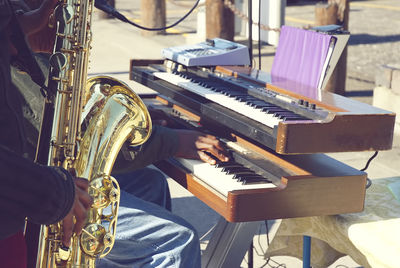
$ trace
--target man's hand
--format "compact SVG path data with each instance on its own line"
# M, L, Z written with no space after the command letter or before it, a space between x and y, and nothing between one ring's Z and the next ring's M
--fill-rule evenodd
M63 221L63 244L68 247L70 246L71 240L73 233L80 234L87 217L87 212L90 207L92 203L92 200L88 193L88 188L89 184L87 180L80 178L75 178L75 200L73 205L70 211ZM75 217L75 222L73 221Z
M192 130L174 129L178 137L179 141L178 149L175 155L177 157L192 159L199 159L212 165L216 163L216 159L225 162L229 160L229 155L222 144L215 136L202 133L198 131ZM158 125L165 126L169 127L173 129L175 126L175 122L171 120L163 111L149 106L148 110L152 119L153 123Z
M26 34L28 38L27 38L32 50L36 52L50 52L52 51L55 39L55 27L51 28L49 26L49 21L52 13L58 1L59 0L46 0L40 1L27 0L26 3L32 7L37 8L18 16L18 17L22 30ZM38 8L39 2L41 2Z
M214 136L201 133L201 132L189 130L183 130L175 129L179 139L179 147L177 152L174 156L178 157L194 159L199 159L210 164L215 164L217 159L221 161L225 162L229 160L228 153L224 148L220 141Z

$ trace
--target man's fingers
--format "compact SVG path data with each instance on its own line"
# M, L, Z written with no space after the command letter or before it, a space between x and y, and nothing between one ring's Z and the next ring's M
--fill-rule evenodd
M229 153L225 150L223 144L215 136L211 135L204 134L198 131L188 130L175 130L178 136L179 140L179 146L175 156L180 157L194 159L200 159L208 163L215 164L215 160L219 160L224 162L229 161Z
M207 151L219 160L225 162L229 160L229 157L227 152L223 149L217 148L219 147L211 146Z
M83 227L85 223L87 215L86 212L86 210L83 205L79 202L78 203L75 207L74 213L76 221L75 224L74 228L74 232L78 235L80 234Z
M218 139L217 139L213 136L210 137L200 137L196 144L197 149L200 150L206 151L208 152L221 161L225 162L229 160L229 158L228 154L224 148L221 144Z
M81 178L74 178L75 188L75 197L73 205L70 211L63 221L63 235L62 242L65 246L69 247L71 242L71 238L74 232L78 235L80 235L83 227L86 222L87 214L88 209L90 208L93 201L87 191L89 186L89 182L85 179Z
M204 146L210 147L212 146L219 150L224 151L225 151L225 149L221 142L214 136L210 135L205 135L207 136L199 136L198 141ZM201 149L200 147L199 149Z
M88 195L88 190L89 184L88 180L81 178L75 178L76 192L77 196L79 200L86 209L89 209L93 202L93 201L89 194Z
M83 178L78 178L80 177L76 178L75 177L75 182L76 186L77 186L81 189L87 191L89 186L89 181Z
M76 193L78 197L78 199L82 206L87 210L90 208L93 202L92 198L90 196L87 192L87 190L80 189L79 187L76 187Z
M212 165L216 164L216 160L203 151L198 151L199 158L203 161Z
M88 184L86 180L78 178L74 180L77 186L76 188L75 186L76 194L76 200L74 206L73 212L75 217L76 222L75 223L74 232L78 234L79 235L86 220L87 215L87 211L90 207L92 203L92 199L91 198L87 192L87 188ZM86 188L86 190L81 189L80 187Z
M73 233L74 224L73 221L73 217L71 213L64 218L63 223L63 236L62 241L65 246L69 247L71 242L71 238Z

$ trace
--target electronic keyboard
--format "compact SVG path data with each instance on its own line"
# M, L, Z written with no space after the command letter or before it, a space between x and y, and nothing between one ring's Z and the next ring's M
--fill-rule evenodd
M187 45L164 48L162 51L162 56L167 59L169 59L187 66L199 66L222 65L249 65L250 63L249 52L247 47L238 43L237 43L219 38L215 38L193 45Z
M301 85L287 83L273 84L266 83L263 77L268 77L253 69L235 66L199 67L187 67L168 61L151 61L131 61L130 78L174 100L187 110L201 115L201 123L216 122L223 128L235 135L244 136L272 149L280 154L292 154L342 152L374 150L389 150L392 146L395 117L394 113L363 103L328 92L323 91L317 100L314 95L306 94L308 89Z

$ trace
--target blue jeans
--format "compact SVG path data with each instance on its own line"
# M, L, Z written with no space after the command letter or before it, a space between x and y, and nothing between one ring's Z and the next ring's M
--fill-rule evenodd
M171 201L170 199L167 181L160 171L149 168L145 168L128 174L119 175L115 176L120 185L121 191L120 205L118 214L117 227L114 247L108 255L97 261L96 266L100 268L113 267L171 267L194 268L200 267L200 251L199 240L196 232L192 226L183 219L173 214L163 207L170 208Z

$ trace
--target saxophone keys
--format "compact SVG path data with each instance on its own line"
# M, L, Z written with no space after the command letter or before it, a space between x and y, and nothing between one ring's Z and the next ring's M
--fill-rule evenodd
M49 63L51 67L58 71L64 70L68 61L66 56L62 53L61 52L57 52L53 54L52 54L49 59Z
M105 208L111 203L118 201L120 196L119 191L114 185L112 180L107 176L99 177L91 180L89 186L89 195L93 198L93 203L92 208L98 209Z
M109 198L110 202L115 202L119 201L120 194L118 190L115 188L113 188L109 193Z
M58 249L58 255L61 261L67 261L69 258L71 254L71 248L67 247L68 246L61 245Z
M113 237L108 233L103 225L96 223L92 223L94 224L90 224L84 228L82 233L80 237L80 244L83 251L88 255L92 257L96 257L102 254L105 248L107 248L109 244L113 242Z

